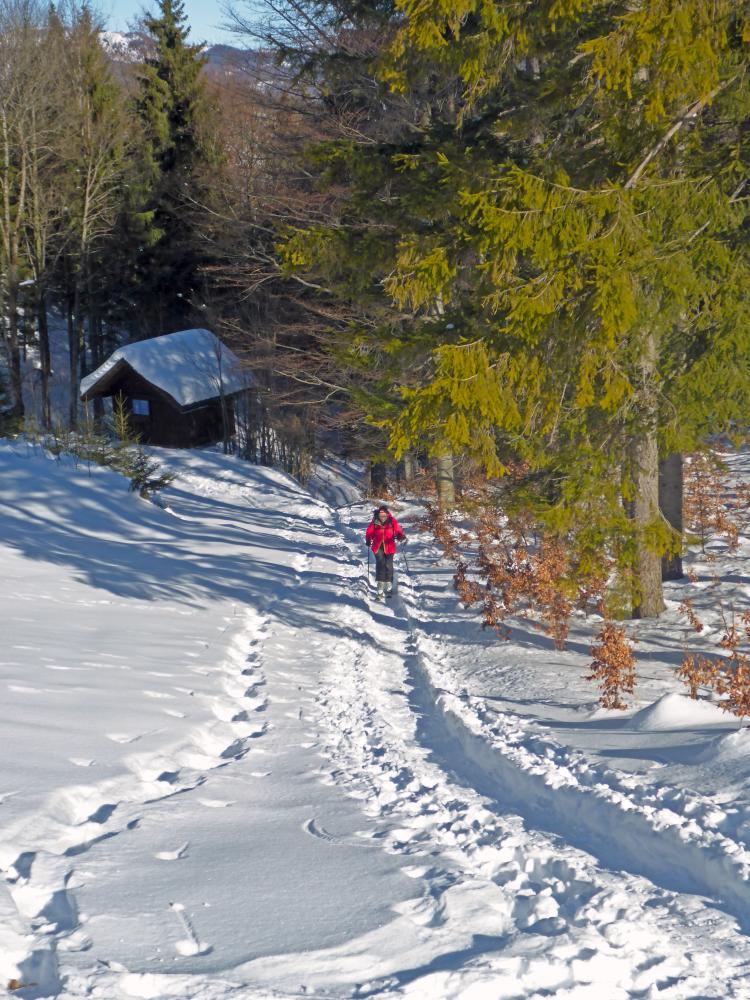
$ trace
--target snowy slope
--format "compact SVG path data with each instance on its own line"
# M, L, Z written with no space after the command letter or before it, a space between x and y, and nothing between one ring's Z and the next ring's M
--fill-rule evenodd
M646 781L559 737L576 705L571 691L553 731L537 722L547 691L521 692L520 671L556 674L560 666L537 635L500 647L482 634L448 589L448 572L427 544L413 545L392 606L370 605L361 535L367 511L335 466L321 471L315 488L338 504L333 508L279 473L207 452L156 452L177 474L164 510L131 496L114 474L56 462L20 445L0 445L0 567L10 584L4 605L0 684L5 698L0 730L0 985L17 978L26 985L15 996L196 998L292 996L450 998L750 997L746 849L740 829L721 827L711 795ZM663 729L681 705L663 704L633 720L630 750L677 737ZM730 732L715 755L692 764L719 795L724 786L715 763L737 751ZM701 753L727 726L700 718ZM496 693L504 674L516 670L512 706Z

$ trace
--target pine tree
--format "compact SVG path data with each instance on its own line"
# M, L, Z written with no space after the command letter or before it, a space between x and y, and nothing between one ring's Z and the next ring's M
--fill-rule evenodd
M135 107L145 135L139 167L144 198L137 213L142 244L135 289L141 315L147 317L151 334L169 331L189 317L200 283L200 270L205 258L196 221L207 196L205 173L212 163L206 133L207 102L201 73L205 60L200 53L200 46L189 44L184 5L178 0L159 0L159 15L146 18L144 26L154 46L154 54L148 57L140 70L140 88Z

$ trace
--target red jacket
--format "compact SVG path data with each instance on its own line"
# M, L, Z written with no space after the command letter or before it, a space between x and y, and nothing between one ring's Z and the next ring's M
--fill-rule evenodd
M401 540L405 538L404 532L394 517L389 513L388 520L382 525L375 519L368 526L366 532L366 540L370 545L373 552L377 552L382 543L386 555L393 555L396 551L396 539Z

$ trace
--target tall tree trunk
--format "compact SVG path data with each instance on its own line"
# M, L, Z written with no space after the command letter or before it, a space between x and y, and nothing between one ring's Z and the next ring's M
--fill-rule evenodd
M658 368L658 347L655 333L649 331L645 336L640 361L640 401L642 409L643 427L630 443L631 472L634 488L634 498L630 507L632 517L635 522L636 539L635 574L632 614L634 618L657 618L665 608L662 589L661 554L647 545L647 527L659 518L659 468L657 434L658 418L657 374Z
M42 401L42 425L48 431L51 427L51 415L49 393L49 384L51 372L51 358L47 311L46 293L43 286L37 281L37 299L36 303L39 338Z
M78 376L80 351L79 346L79 332L75 314L75 301L74 294L69 290L66 306L69 357L70 383L70 395L69 420L71 428L75 428L77 424L79 407L78 402Z
M101 364L100 333L100 329L96 312L93 306L89 304L87 320L88 344L88 351L92 370L96 369Z
M452 509L455 505L455 493L454 464L452 451L447 450L436 457L436 477L439 508L443 510Z
M91 362L91 369L95 370L103 363L104 359L102 322L94 301L92 289L91 276L89 266L87 280L88 318L87 322L89 347L89 355ZM104 406L102 397L96 396L93 401L93 409L94 421L97 426L102 424L104 417Z
M20 418L24 416L23 383L20 346L19 342L18 303L18 282L16 269L14 264L8 268L7 283L7 339L11 396L12 404L11 416Z
M683 531L683 461L681 453L672 453L661 460L659 467L659 504L662 514L673 529L681 536ZM662 556L662 581L681 579L684 575L680 551Z
M230 418L229 403L222 387L220 394L220 407L222 423L222 449L224 454L229 454L230 438Z
M74 315L77 335L78 351L78 368L76 380L77 385L89 370L87 359L87 340L85 334L85 326L84 317L80 309L80 299L78 302Z

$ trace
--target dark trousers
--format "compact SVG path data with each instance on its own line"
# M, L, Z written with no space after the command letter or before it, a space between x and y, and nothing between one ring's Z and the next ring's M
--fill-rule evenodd
M393 554L386 554L382 547L375 553L376 571L376 580L393 583Z

